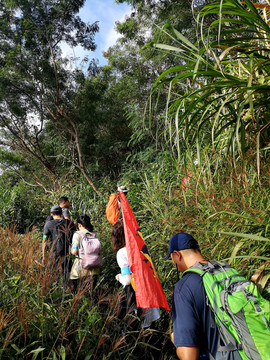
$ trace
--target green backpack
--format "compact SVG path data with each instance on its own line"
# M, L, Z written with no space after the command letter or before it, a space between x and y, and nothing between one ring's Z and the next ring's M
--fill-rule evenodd
M260 294L255 284L249 281L226 263L222 263L215 261L211 261L207 264L203 264L197 263L183 273L194 272L198 274L202 277L204 286L207 296L207 302L214 314L221 338L223 344L218 351L220 355L217 354L216 359L227 359L224 354L228 353L228 359L259 360L270 360L270 302L263 298Z

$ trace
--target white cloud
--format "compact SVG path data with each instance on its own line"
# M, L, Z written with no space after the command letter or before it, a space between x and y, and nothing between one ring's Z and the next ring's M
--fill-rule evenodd
M97 58L101 66L107 64L107 60L102 55L102 53L115 44L120 35L115 28L115 21L124 21L125 17L131 12L131 8L124 4L115 4L113 0L86 0L85 4L78 14L84 22L91 24L98 20L100 29L94 38L97 45L96 51L92 52L83 50L83 48L79 46L75 48L72 48L66 44L61 44L62 53L64 57L73 58L80 58L76 60L76 67L79 67L82 59L86 56L90 59Z
M116 31L115 26L115 22L118 21L123 22L125 18L130 12L124 12L121 18L117 18L114 22L109 31L105 37L104 45L104 49L102 50L107 50L110 46L114 45L119 37L121 37L121 35Z
M100 32L96 34L97 51L88 54L90 58L94 57L99 59L101 65L104 65L106 61L102 56L102 52L107 50L110 46L114 45L120 34L117 33L115 29L115 21L123 21L126 15L128 15L131 11L130 7L125 4L115 4L113 0L87 0L83 8L79 14L83 21L92 23L96 21L99 21ZM77 55L77 48L76 50L76 57Z

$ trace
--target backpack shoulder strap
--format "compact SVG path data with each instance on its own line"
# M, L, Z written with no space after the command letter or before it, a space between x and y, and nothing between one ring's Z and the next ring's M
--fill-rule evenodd
M81 249L83 246L82 245L82 241L86 235L87 234L82 231L76 231L76 234L77 232L80 236L79 248Z
M61 231L62 232L66 233L67 229L67 225L63 219L55 219L54 221L56 222L56 226L57 230Z
M57 240L62 237L62 235L64 232L64 228L61 220L57 219L52 220L54 221L56 232L56 238L53 240Z
M191 267L184 271L183 276L188 273L191 272L199 274L201 276L202 276L208 271L211 269L215 268L210 260L207 264L205 264L197 262Z
M213 260L211 260L207 263L202 263L196 262L195 265L194 265L186 270L183 274L184 275L189 272L194 272L202 276L204 276L205 273L208 273L212 275L216 275L221 272L225 272L232 268L227 264L229 263L225 263Z
M80 241L80 248L84 247L82 245L82 241L84 238L88 238L89 237L91 239L97 239L96 237L96 233L94 232L86 231L88 232L81 231L77 231L77 233L81 236Z
M82 231L75 231L83 238L83 237L87 234Z

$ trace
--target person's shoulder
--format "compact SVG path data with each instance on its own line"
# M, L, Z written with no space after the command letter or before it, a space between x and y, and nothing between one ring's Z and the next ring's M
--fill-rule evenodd
M53 219L46 221L45 226L48 227L48 228L56 225L57 221Z
M48 215L45 221L45 223L54 219L53 218L50 214L49 217Z
M123 247L117 251L117 256L125 256L126 255L127 257L127 251L126 247Z
M49 234L53 235L53 233L57 230L58 226L58 224L57 220L54 219L47 221L45 224L43 232L46 235L51 235Z
M62 207L62 213L64 217L66 217L70 216L70 213L68 208Z
M126 247L124 247L122 248L117 251L116 258L118 264L120 268L124 267L129 265L128 260L127 252Z
M77 233L77 236L84 237L86 236L88 238L95 238L95 236L93 236L93 235L89 230L85 229L81 229L81 230L75 232L76 235Z
M127 251L126 247L124 247L118 250L116 255L117 261L128 261Z
M187 289L194 290L201 286L202 284L202 280L201 276L196 273L192 272L187 272L187 273L182 276L182 277L178 282L175 287L175 289L179 291L183 291L183 289Z
M72 220L63 218L60 220L61 224L65 224L66 226L75 230L75 226L76 227Z
M82 238L82 233L81 235L80 231L75 231L73 234L73 236L72 241L79 240Z

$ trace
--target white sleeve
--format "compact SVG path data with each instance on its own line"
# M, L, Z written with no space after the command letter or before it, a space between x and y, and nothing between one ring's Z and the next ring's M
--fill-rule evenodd
M121 269L129 266L128 261L127 252L126 248L120 248L122 249L118 250L116 257L117 258L117 262L120 268ZM129 285L131 281L131 278L130 274L126 274L126 275L119 274L118 279L119 282L124 286Z

